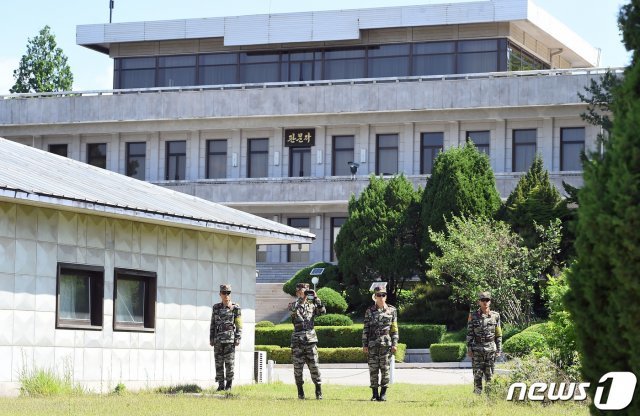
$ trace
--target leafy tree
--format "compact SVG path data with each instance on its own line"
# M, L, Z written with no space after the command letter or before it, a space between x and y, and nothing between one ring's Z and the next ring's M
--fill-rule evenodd
M474 218L462 216L453 218L446 223L446 231L435 232L429 229L432 240L442 254L431 253L429 259L431 268L428 272L428 276L439 282L445 281L452 287L452 298L475 308L478 291L491 290L494 305L501 313L505 322L522 326L528 323L532 316L532 298L534 291L534 285L542 273L549 265L560 241L561 226L558 219L547 228L538 226L541 244L532 250L523 245L522 238L511 230L508 224L483 217Z
M296 292L296 284L301 282L304 283L309 283L311 287L311 281L312 277L310 274L311 270L315 268L324 268L324 272L319 277L317 288L326 287L330 287L339 292L343 291L341 283L342 278L337 266L333 264L324 262L318 262L297 271L288 281L283 284L283 291L291 296L295 296Z
M583 357L582 370L585 380L591 383L591 395L602 374L612 371L629 371L640 375L640 333L638 324L640 313L640 287L638 275L640 268L640 186L640 50L640 0L633 0L622 8L618 20L626 47L633 52L631 65L626 69L622 86L614 91L613 112L614 121L611 137L605 144L605 151L601 159L589 160L584 166L584 186L578 193L579 202L576 243L576 261L568 275L570 290L568 297L570 311L575 320L577 343ZM640 415L640 400L636 394L630 406L616 414ZM601 413L598 409L592 407L592 413Z
M15 83L9 92L13 93L48 92L61 91L68 91L72 89L73 77L71 70L67 63L67 58L57 45L54 34L50 32L50 26L45 26L36 37L28 40L26 54L22 56L18 69L13 72Z
M420 190L414 190L413 185L402 175L388 180L371 176L369 184L358 198L351 196L348 208L348 216L336 240L335 248L347 293L347 299L352 310L370 303L370 296L368 289L372 281L380 280L388 282L387 289L389 303L396 302L396 293L403 287L405 280L417 274L419 269L417 244L416 239L417 227L416 220Z
M422 242L421 254L424 264L428 267L426 260L431 252L436 248L431 239L430 233L424 232L429 228L436 232L445 230L447 220L460 215L494 217L501 204L500 196L496 188L495 178L487 156L477 150L472 142L468 141L466 145L460 148L452 148L440 154L435 161L432 176L428 181L422 196L421 205Z
M501 211L501 217L511 225L512 229L522 237L527 247L534 248L538 242L535 223L545 225L561 216L562 203L562 197L550 180L548 171L544 168L542 158L537 154L529 170L520 180L509 196Z

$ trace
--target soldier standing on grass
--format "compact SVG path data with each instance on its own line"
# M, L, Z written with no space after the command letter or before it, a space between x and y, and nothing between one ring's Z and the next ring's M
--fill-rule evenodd
M218 385L217 391L230 390L232 386L232 382L234 375L235 347L239 345L241 339L242 327L241 309L239 305L231 302L230 296L232 287L228 284L224 284L220 286L220 294L221 302L213 305L210 329L210 345L214 347L214 355L216 371L216 381Z
M298 399L305 399L303 387L303 369L305 362L308 367L315 386L316 399L322 399L321 381L321 377L318 365L318 356L317 345L318 339L314 327L314 321L315 317L326 313L326 309L316 294L314 290L309 290L309 283L296 283L296 292L297 300L289 304L288 308L294 328L291 340L292 356L292 360L294 368L294 376L298 392Z
M396 352L399 338L397 319L397 312L396 307L386 304L386 283L375 283L373 299L376 303L365 311L364 324L362 339L363 351L368 357L368 364L370 375L370 386L372 390L372 401L386 401L386 394L390 378L390 355ZM377 379L380 372L380 381ZM381 389L378 394L378 385Z
M482 380L484 375L486 383L490 382L495 369L495 362L496 356L500 356L502 351L502 330L499 312L490 311L491 295L489 292L480 292L478 296L478 301L479 309L470 314L468 321L467 343L468 351L468 356L472 358L472 365L474 377L474 393L478 394L482 394Z

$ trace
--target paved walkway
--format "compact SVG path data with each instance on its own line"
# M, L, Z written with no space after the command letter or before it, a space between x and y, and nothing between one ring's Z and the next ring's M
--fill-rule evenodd
M393 377L393 382L400 383L440 385L469 384L473 383L473 376L470 368L416 368L414 366L411 368L402 368L396 367ZM369 374L366 364L357 365L323 365L321 363L320 368L323 384L354 385L369 386ZM279 381L289 384L295 384L292 365L282 364L274 366L273 381ZM305 382L311 382L310 376L307 368L305 365L304 376Z

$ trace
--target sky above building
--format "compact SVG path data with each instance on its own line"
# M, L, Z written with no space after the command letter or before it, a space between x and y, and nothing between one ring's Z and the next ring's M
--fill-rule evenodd
M18 68L21 57L26 53L28 39L35 37L46 24L50 26L59 46L67 57L74 77L73 90L80 91L107 90L112 88L113 62L109 57L76 44L76 26L86 24L109 23L109 0L31 0L24 3L12 0L3 5L3 12L0 21L0 95L6 95L15 82L12 72ZM218 0L115 0L112 19L113 23L124 22L180 19L259 14L380 7L422 4L467 2L471 0L276 0L238 0L229 2ZM536 4L562 22L591 45L601 50L600 67L623 67L629 63L629 55L624 48L617 25L617 15L621 5L626 4L629 0L533 0Z

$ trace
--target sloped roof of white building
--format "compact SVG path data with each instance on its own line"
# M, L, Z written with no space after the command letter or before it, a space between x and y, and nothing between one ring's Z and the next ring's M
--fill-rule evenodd
M119 23L78 25L76 31L76 43L108 54L113 43L214 38L222 38L225 46L237 46L308 42L328 42L360 39L360 30L409 27L506 22L514 22L527 32L536 34L547 47L554 49L574 67L590 67L598 64L598 51L565 25L539 7L531 0L474 0L453 2L442 0L442 2L404 6L269 14L155 21L125 22Z
M64 157L0 138L0 200L104 216L122 218L177 227L213 231L256 238L258 244L309 243L315 238L313 234L193 196L171 190Z

